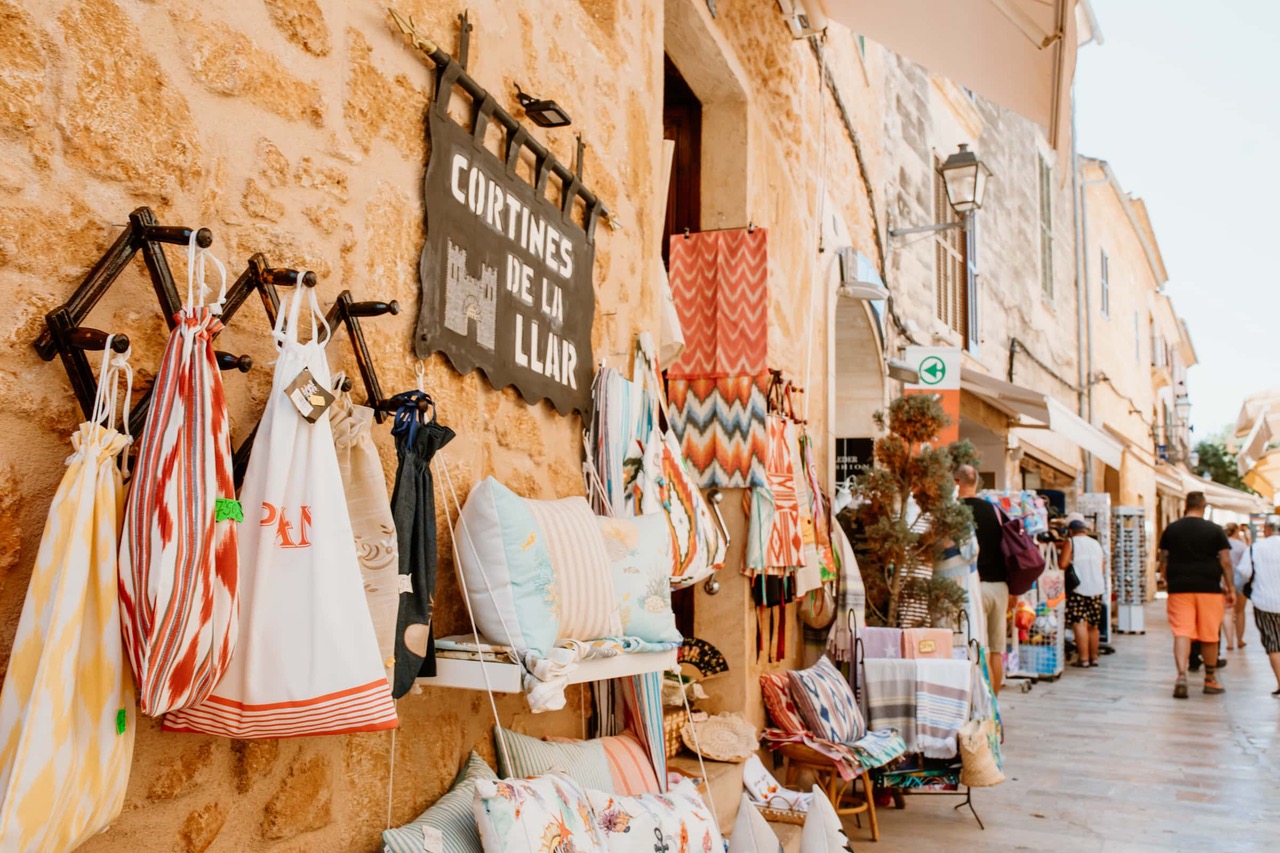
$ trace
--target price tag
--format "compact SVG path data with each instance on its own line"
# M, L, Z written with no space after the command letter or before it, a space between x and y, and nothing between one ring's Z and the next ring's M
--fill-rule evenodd
M304 368L286 389L286 395L305 420L314 424L335 400L334 395L316 380L308 368Z

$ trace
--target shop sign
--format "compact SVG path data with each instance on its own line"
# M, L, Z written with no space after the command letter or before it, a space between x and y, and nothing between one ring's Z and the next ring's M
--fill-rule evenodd
M836 438L835 476L837 483L843 483L858 474L860 468L871 464L874 450L874 440L870 438Z
M959 440L960 406L960 380L962 353L959 347L928 347L908 346L904 354L904 360L919 373L919 382L904 386L904 394L930 393L938 397L943 409L950 418L950 424L939 433L938 442L943 446Z
M502 150L512 152L505 162L482 144L490 116L481 108L471 129L462 127L446 112L456 74L446 68L429 116L431 154L425 180L427 239L420 261L421 307L415 337L415 351L419 358L441 351L461 374L480 369L495 389L513 385L530 404L547 398L562 414L589 408L594 364L591 341L595 310L593 282L593 225L598 211L588 208L583 225L574 216L579 184L576 178L548 186L554 160L542 157L534 166L534 184L517 171L521 145L530 138L523 128L508 133ZM548 190L566 200L563 206L547 200Z

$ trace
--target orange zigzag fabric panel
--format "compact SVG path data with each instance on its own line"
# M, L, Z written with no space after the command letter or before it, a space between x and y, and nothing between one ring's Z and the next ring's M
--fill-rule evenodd
M669 379L711 379L733 377L752 377L766 372L768 332L767 229L759 228L698 233L671 240L669 277L675 305L685 338L685 350L668 370Z
M766 485L765 461L768 454L768 436L766 426L769 374L755 376L693 380L670 379L667 386L671 427L680 440L685 457L696 474L700 488L742 488Z

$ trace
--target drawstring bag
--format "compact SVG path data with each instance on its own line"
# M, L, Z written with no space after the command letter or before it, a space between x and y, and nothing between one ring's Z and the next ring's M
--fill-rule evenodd
M124 642L134 671L141 713L154 716L200 703L208 696L229 666L237 634L239 571L236 528L243 516L234 491L229 425L221 378L212 341L223 325L218 318L226 291L225 267L205 250L197 250L194 230L188 248L188 293L162 357L137 456L136 471L127 500L120 548L119 593ZM204 267L206 258L214 262L223 283L216 303L205 304Z
M131 763L135 728L133 682L126 667L117 602L117 549L124 490L116 459L131 441L127 431L132 375L125 355L112 354L108 337L93 415L71 438L74 449L52 503L27 592L0 697L0 728L5 738L0 751L0 851L72 850L108 825L122 810ZM122 434L114 428L116 398L122 373L126 384Z
M326 407L332 382L323 347L330 331L319 312L313 288L298 287L287 310L276 317L275 338L279 348L270 395L258 430L241 493L247 512L239 543L241 574L240 629L236 653L224 677L204 703L165 717L167 731L200 732L242 739L273 738L394 729L396 715L361 580L360 568ZM303 299L308 301L312 334L309 342L299 343L297 329ZM316 337L317 316L324 329L324 340Z
M354 405L348 393L335 390L335 400L329 409L329 418L366 598L378 643L380 657L389 673L395 654L395 630L399 604L398 557L397 537L381 461L371 433L374 412L370 407ZM341 384L341 373L334 376L335 389Z
M451 429L438 423L432 405L430 421L418 405L420 400L430 400L421 390L400 393L391 399L398 405L392 432L396 442L398 465L391 506L399 543L399 590L398 615L395 631L395 661L392 694L397 699L409 692L418 678L436 676L434 637L432 621L437 572L437 537L433 479L430 466L435 453L451 441L455 434Z

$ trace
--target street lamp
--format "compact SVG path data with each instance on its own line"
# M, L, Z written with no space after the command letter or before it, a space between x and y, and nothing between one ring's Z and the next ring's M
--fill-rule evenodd
M938 170L943 179L949 204L960 217L959 221L899 229L890 229L888 234L892 237L966 227L968 217L980 209L984 199L987 180L991 173L989 169L966 144L961 143L958 151L950 155Z

